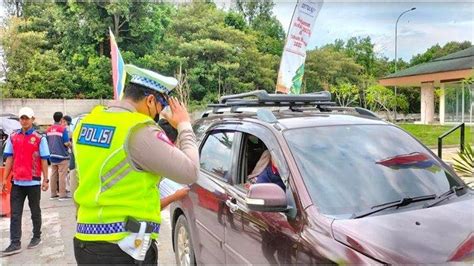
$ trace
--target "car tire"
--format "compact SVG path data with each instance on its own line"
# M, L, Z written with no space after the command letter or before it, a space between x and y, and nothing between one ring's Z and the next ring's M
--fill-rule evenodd
M180 215L177 220L174 229L174 233L173 238L175 246L174 248L175 252L176 265L183 266L196 265L194 250L192 242L188 223L186 218L184 215Z

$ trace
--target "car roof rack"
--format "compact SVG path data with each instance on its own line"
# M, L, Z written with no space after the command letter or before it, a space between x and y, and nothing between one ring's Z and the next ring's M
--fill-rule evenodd
M213 108L202 114L202 118L207 117L211 114L222 114L227 112L232 113L239 113L248 112L257 113L260 107L289 107L290 110L294 112L299 112L313 110L318 110L322 112L341 111L341 112L346 111L355 112L361 115L379 118L376 114L366 109L358 107L337 107L335 102L331 102L331 93L327 91L305 94L296 95L280 94L269 94L264 90L257 90L254 91L238 94L222 96L217 104L208 104L208 107Z
M318 110L322 112L330 112L334 111L343 112L355 112L361 115L379 119L381 118L375 113L367 109L360 107L352 107L332 106L320 106L316 108L314 107L300 107L302 108L295 107L291 108L292 111L299 112L314 110Z
M279 94L269 94L264 90L257 90L254 91L238 94L222 96L217 104L209 104L208 107L219 107L242 106L252 107L273 106L296 106L335 105L335 103L331 101L331 94L326 91L308 94L295 95ZM248 97L254 97L251 99Z
M246 111L257 112L257 109L252 109L258 107L296 107L296 106L300 107L309 106L316 107L324 105L325 106L332 106L336 104L331 101L331 94L326 91L308 94L295 95L279 94L269 94L264 90L258 90L239 94L222 96L217 104L208 104L208 107L212 108L212 111L208 111L203 114L202 117L207 117L210 113L217 114L221 114L225 112L236 113L241 113Z

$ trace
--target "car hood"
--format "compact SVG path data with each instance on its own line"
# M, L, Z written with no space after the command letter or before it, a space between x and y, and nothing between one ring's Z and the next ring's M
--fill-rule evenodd
M459 201L424 209L419 209L357 219L343 220L335 220L332 225L333 234L336 240L355 249L364 254L387 263L443 263L453 261L474 262L474 201L473 192L469 193L461 197Z

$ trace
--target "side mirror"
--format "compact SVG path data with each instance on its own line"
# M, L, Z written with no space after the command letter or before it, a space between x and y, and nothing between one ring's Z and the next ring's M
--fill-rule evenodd
M275 184L269 183L263 183L251 185L245 200L248 208L253 211L272 212L282 212L287 210L288 203L287 202L286 194L283 189L279 186Z

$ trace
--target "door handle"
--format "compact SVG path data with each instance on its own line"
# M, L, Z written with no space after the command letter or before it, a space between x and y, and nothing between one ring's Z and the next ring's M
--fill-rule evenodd
M233 203L231 199L227 199L229 200L226 200L226 204L229 208L230 212L232 213L236 212L239 208L237 204Z

